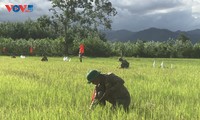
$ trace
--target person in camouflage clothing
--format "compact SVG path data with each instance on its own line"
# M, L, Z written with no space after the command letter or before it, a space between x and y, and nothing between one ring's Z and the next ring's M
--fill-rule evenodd
M124 85L124 80L121 78L112 73L105 74L101 74L99 71L95 70L91 70L87 75L87 77L88 83L92 83L92 84L96 85L95 88L95 96L91 104L90 109L92 109L95 105L99 104L104 105L106 105L106 101L107 101L112 104L112 108L114 109L118 106L120 106L122 105L125 111L129 111L128 110L131 99L130 101L130 95L127 89Z
M129 68L129 62L126 62L128 61L120 57L119 60L120 63L121 61L121 68Z

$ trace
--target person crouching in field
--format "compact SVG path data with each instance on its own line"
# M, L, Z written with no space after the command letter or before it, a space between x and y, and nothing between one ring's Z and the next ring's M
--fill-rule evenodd
M129 68L129 62L128 62L124 59L121 57L119 58L119 62L121 62L121 68Z
M13 54L12 53L11 58L16 58L15 54Z
M48 61L48 59L46 55L43 55L42 59L40 60L43 61Z
M95 88L90 107L90 109L93 109L95 105L99 104L105 106L107 101L112 104L112 109L114 109L118 106L122 106L125 111L128 111L131 99L130 100L130 95L127 89L124 85L124 83L125 83L123 79L119 77L112 73L105 74L101 74L99 71L95 70L91 70L87 75L88 84L89 83L91 83L95 85Z

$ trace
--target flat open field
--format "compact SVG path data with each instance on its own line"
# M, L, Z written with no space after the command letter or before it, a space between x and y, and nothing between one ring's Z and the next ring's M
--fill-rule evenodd
M200 119L200 60L196 59L156 59L156 66L154 69L152 66L154 59L136 58L126 58L130 63L130 69L118 69L119 63L117 57L107 58L90 58L86 57L83 59L83 63L80 63L78 57L72 57L71 62L64 62L61 57L48 57L49 62L40 62L41 57L26 57L25 59L0 56L0 119L3 120L127 120L135 120L150 119L159 120L196 120ZM92 111L88 109L91 101L91 95L94 88L93 84L87 84L86 76L87 72L92 69L96 69L102 71L102 73L112 72L119 76L125 80L125 85L128 89L131 95L130 113L124 113L123 110L111 111L109 102L105 108L97 107ZM161 68L159 67L162 61L164 62L165 68Z

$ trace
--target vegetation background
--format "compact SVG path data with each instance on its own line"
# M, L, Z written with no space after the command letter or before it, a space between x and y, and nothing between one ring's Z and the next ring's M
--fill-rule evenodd
M79 46L82 42L85 46L85 56L96 57L100 57L123 56L131 57L162 58L200 58L200 43L194 43L196 44L190 43L192 42L188 40L184 41L177 39L173 39L163 42L159 42L153 41L145 42L141 40L139 40L136 42L111 42L107 41L107 42L102 41L98 34L94 34L87 37L88 38L81 39L77 36L74 40L72 45L71 43L68 50L68 54L66 54L65 49L65 42L63 37L61 37L54 39L47 38L39 39L20 39L14 40L10 38L0 38L0 55L19 55L38 56L42 56L40 55L45 54L48 56L60 56L71 55L78 56ZM33 53L30 53L30 48L33 48Z

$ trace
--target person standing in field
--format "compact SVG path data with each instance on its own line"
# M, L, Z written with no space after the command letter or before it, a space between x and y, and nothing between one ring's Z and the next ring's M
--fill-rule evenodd
M30 47L29 50L30 55L34 54L33 53L33 47Z
M124 85L124 83L125 83L123 79L119 77L112 73L105 74L101 74L99 71L95 70L91 70L87 75L88 84L89 83L91 83L95 85L95 88L94 93L92 97L92 101L90 107L90 109L92 109L98 104L105 106L107 101L112 104L112 109L114 109L119 106L122 106L125 111L128 111L131 99L130 100L130 95L127 89Z
M129 62L126 61L128 60L126 60L121 57L119 58L119 62L121 62L121 68L129 68Z
M82 62L82 58L84 53L84 44L80 44L79 49L79 56L80 62Z

